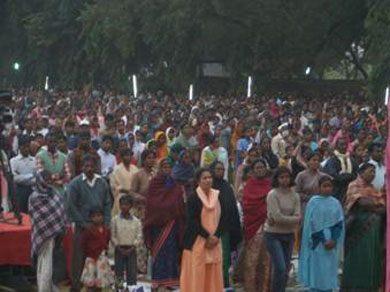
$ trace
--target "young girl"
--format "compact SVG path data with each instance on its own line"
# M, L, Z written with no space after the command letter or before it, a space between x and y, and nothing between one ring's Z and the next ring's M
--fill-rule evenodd
M319 181L319 190L320 194L312 197L308 203L305 215L304 224L299 263L299 279L302 284L311 291L331 291L338 288L337 282L338 268L340 253L343 243L345 230L344 223L344 217L342 207L338 200L331 196L333 193L333 180L328 176L323 176Z
M294 245L294 233L297 229L300 218L300 198L292 188L292 175L290 170L285 167L280 167L275 171L272 183L272 188L267 197L267 217L264 229L265 232L264 237L265 244L271 258L273 270L272 275L272 283L271 291L276 292L283 292L286 288L292 253Z
M83 284L88 287L88 291L102 291L102 289L110 286L113 282L113 275L105 252L107 251L110 238L110 232L108 228L103 225L103 211L99 208L91 210L90 214L92 222L92 226L86 229L82 232L81 245L86 259L81 279Z

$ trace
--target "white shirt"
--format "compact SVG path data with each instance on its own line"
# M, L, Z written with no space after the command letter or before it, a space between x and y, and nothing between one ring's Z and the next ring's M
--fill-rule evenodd
M95 184L97 179L100 178L102 177L96 174L94 174L94 176L92 180L93 181L89 181L86 175L84 174L86 173L82 173L82 180L87 182L87 183L90 187L94 187Z
M380 164L372 159L370 159L369 163L374 165L375 166L375 170L376 172L374 180L373 179L372 184L376 190L381 190L385 184L385 179L386 169L384 164L382 163Z
M99 149L98 152L99 155L101 160L101 172L104 177L108 177L109 175L113 170L116 165L116 160L115 156L111 153L109 152L105 152L103 149Z
M20 153L19 155L11 159L10 162L12 173L14 177L14 182L17 184L29 185L33 185L35 182L34 174L36 171L36 162L35 158L31 156L25 157L23 157Z

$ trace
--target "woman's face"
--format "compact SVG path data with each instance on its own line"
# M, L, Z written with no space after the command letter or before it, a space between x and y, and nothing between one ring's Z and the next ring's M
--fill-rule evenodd
M333 194L333 183L329 181L325 181L324 183L320 185L320 193L323 195L329 196Z
M201 176L199 181L199 185L202 189L206 190L210 190L212 186L213 182L212 176L210 172L208 171L204 171Z
M168 136L170 139L171 141L175 136L175 131L176 130L172 129L168 132Z
M279 186L282 187L287 188L285 187L290 187L291 183L291 177L289 173L285 172L285 173L280 174L278 177Z
M155 163L155 155L156 154L152 153L148 155L145 160L145 166L148 167L153 167Z
M371 183L375 177L375 169L374 167L370 167L368 168L362 173L360 175L364 181L368 182L366 183Z
M192 159L190 152L186 151L185 151L184 155L183 153L182 162L185 164L190 164Z
M316 155L314 156L308 161L308 165L311 170L316 170L314 171L318 170L320 162L319 156Z
M255 174L256 178L260 178L258 179L265 177L267 175L267 171L266 167L263 162L257 162L254 167L254 176Z
M224 177L225 169L223 164L222 163L218 163L215 168L214 171L215 177L218 179L222 179Z
M365 150L364 146L357 146L355 149L354 153L357 157L362 158L364 157L366 153L366 148Z
M167 176L169 176L171 173L171 165L170 167L169 163L165 162L162 166L161 169L162 173Z

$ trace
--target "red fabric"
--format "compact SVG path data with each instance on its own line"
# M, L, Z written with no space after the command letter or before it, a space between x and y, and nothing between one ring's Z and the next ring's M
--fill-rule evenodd
M102 229L94 227L88 228L82 231L81 240L81 245L86 257L88 257L97 260L103 251L108 249L108 245L110 238L110 231L107 227L103 226L100 228Z
M30 266L32 265L31 256L31 224L29 216L26 214L22 214L22 225L15 225L0 223L0 265L11 265ZM73 235L70 227L68 228L63 241L66 261L67 259L67 270L68 276L71 275L71 267L73 244ZM4 218L10 218L14 215L11 213L5 213Z
M181 239L184 229L184 219L185 211L183 195L183 187L175 183L164 175L160 173L151 180L148 193L144 225L144 236L147 247L151 247L152 241L150 234L150 228L154 226L163 226L173 220L178 220L180 224L180 237ZM172 183L167 185L167 180Z
M201 126L199 131L198 138L200 150L204 149L209 143L209 140L212 134L211 134L209 126L207 122L204 122Z
M244 230L245 238L248 242L256 233L260 227L265 221L267 216L266 199L268 194L271 189L271 184L269 180L265 178L260 180L256 178L252 177L247 182L244 187L243 194L243 203L244 225Z
M30 252L31 246L31 224L29 216L25 214L22 214L22 218L23 220L22 225L17 225L0 223L0 265L16 265L27 266L31 265L31 256ZM9 213L5 213L4 216L6 218L12 218L13 214Z

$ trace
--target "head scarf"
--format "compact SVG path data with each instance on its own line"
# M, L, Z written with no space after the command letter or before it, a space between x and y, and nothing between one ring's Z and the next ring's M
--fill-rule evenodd
M193 163L187 164L186 165L183 161L183 157L185 153L184 149L180 154L179 163L175 164L172 170L172 176L174 180L178 182L185 183L194 178L195 174L195 170L193 165L191 164Z
M149 187L147 198L145 219L143 231L146 245L152 249L152 257L158 252L158 248L157 244L152 245L152 231L153 227L172 228L176 221L179 225L179 237L181 240L184 229L184 219L185 211L183 196L183 188L172 180L170 176L167 176L160 171L151 181ZM160 168L168 161L163 159L160 164ZM167 183L168 181L172 183Z
M166 140L165 143L162 145L157 146L156 154L157 158L158 159L162 159L167 157L169 152L168 149ZM155 139L153 139L157 142L160 137L165 136L164 132L160 131L157 131L155 135Z
M248 242L257 232L261 225L263 225L267 217L267 208L266 199L268 194L271 189L271 184L268 178L259 179L253 176L252 176L245 185L243 193L243 203L244 225L245 238Z
M174 143L170 148L170 152L167 158L169 163L171 166L172 168L176 163L176 162L173 157L172 152L178 153L182 153L181 152L183 149L182 145L179 143Z
M176 133L176 129L173 127L168 127L165 132L166 137L167 141L167 146L170 147L173 145L174 141L175 138L171 139L170 140L168 133L169 135L169 132L173 129Z

